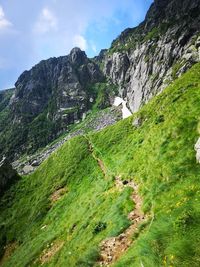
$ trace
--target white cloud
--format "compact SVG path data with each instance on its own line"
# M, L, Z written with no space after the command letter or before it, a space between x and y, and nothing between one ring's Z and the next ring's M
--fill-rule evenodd
M47 8L43 8L43 9L40 15L38 20L35 25L34 30L34 32L42 34L49 32L53 30L57 30L57 19L55 15Z
M97 48L94 42L92 41L90 41L90 46L93 52L96 53L97 53Z
M81 35L75 35L73 39L73 43L75 47L76 46L83 50L86 50L88 46L87 44L87 40Z
M44 0L40 1L32 0L0 0L0 69L0 87L4 87L3 84L7 84L8 80L12 82L16 81L17 77L24 69L28 69L42 59L46 59L50 57L65 55L75 46L79 46L87 52L91 57L97 53L99 49L109 46L109 33L110 35L110 41L120 33L126 25L126 18L123 14L127 15L128 26L135 25L135 20L142 19L144 10L145 3L153 1L154 0L102 0L98 1L92 0ZM7 68L10 67L8 71L2 72ZM95 44L97 48L97 52L95 52ZM1 60L5 57L6 60Z
M8 28L13 25L12 24L9 20L6 19L4 11L1 5L0 7L0 30L3 30Z

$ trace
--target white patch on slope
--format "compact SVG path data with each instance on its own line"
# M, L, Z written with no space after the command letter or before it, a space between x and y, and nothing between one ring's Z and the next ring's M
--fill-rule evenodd
M199 164L200 162L200 137L195 145L195 148L194 146L196 153L196 159Z
M130 117L132 114L129 109L128 109L126 104L127 102L121 98L120 97L116 97L113 105L117 107L122 104L122 115L123 119Z

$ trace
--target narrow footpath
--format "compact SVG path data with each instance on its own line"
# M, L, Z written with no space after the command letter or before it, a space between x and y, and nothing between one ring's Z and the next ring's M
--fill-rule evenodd
M110 266L116 262L127 250L131 245L134 242L132 238L133 236L138 230L139 225L146 219L141 209L142 205L142 200L138 192L138 186L132 181L122 181L120 176L115 177L115 178L115 187L120 191L124 190L125 187L132 187L133 191L131 198L135 204L134 208L128 215L128 219L130 220L131 224L125 231L118 236L109 238L101 242L100 247L100 260L97 262L98 266ZM104 162L100 159L99 159L95 153L94 148L89 138L85 136L89 146L89 150L94 158L97 162L105 177L107 171Z
M138 229L138 227L145 219L144 215L141 210L142 202L142 201L138 193L138 186L132 181L123 181L119 178L121 177L116 177L115 183L116 187L120 190L124 190L124 187L129 187L133 188L133 192L131 197L133 201L135 204L134 210L129 213L128 217L131 222L131 225L122 233L119 236L115 237L109 238L103 241L100 246L100 260L97 265L104 266L110 266L114 263L123 255L133 242L132 238L134 233L136 233Z
M89 150L93 157L97 162L101 170L105 177L106 175L106 168L103 161L96 156L93 145L90 140L88 136L84 135L86 136L84 136L87 141L89 146Z

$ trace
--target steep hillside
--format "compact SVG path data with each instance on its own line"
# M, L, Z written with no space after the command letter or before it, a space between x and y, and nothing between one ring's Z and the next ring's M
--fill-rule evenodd
M89 132L95 132L100 130L110 125L114 124L118 121L122 119L122 114L121 107L110 107L102 110L94 109L90 112L88 112L87 117L81 122L75 125L71 125L70 130L59 137L52 142L48 144L45 148L39 149L37 152L30 155L25 155L18 160L17 160L12 163L13 167L17 170L18 173L23 175L32 173L36 169L37 169L40 164L46 159L55 151L67 141L76 136L83 135Z
M192 65L200 60L200 0L155 0L149 10L144 21L138 27L131 29L126 29L117 39L113 41L111 48L107 52L103 51L98 59L101 63L105 75L115 84L119 86L121 96L127 99L130 107L132 111L137 111L146 102L170 84L172 80L179 76L192 66Z
M6 119L7 118L9 113L9 109L8 106L11 98L14 92L14 89L10 89L8 90L0 91L0 133L2 133L5 127L5 123ZM3 143L2 145L2 149L4 147Z
M200 99L200 64L198 63L162 93L151 101L133 116L97 133L73 138L67 142L32 174L24 177L5 194L0 203L0 240L2 257L0 265L4 267L9 266L21 267L26 266L78 266L101 266L110 262L119 267L160 266L199 266L200 260L199 242L200 228L200 209L198 204L200 200L200 185L199 181L200 165L196 163L194 146L199 137ZM112 252L112 256L103 258L105 247L105 242L111 242L111 237L116 236L111 246L114 251L115 242L124 241L128 230L134 224L132 235L126 247L118 246L125 251ZM138 213L141 205L145 217L142 224Z
M1 112L7 107L12 96L14 92L14 89L9 89L1 91L0 92L0 112Z

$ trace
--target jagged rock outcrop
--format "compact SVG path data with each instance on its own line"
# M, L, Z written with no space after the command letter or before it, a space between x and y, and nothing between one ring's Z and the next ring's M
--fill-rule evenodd
M17 87L10 106L13 114L14 114L14 122L21 122L21 120L26 120L36 116L46 108L48 108L48 117L54 120L63 119L66 124L80 119L83 112L85 112L88 108L91 96L89 91L87 91L87 86L94 83L103 81L104 78L97 64L88 59L85 53L78 48L74 48L69 55L57 58L52 58L42 61L29 71L25 71L19 78L15 85Z
M105 77L97 64L92 60L87 58L86 54L78 48L73 48L69 55L57 58L52 58L42 61L30 70L23 73L19 78L15 84L16 88L7 106L5 115L0 118L0 145L3 149L0 152L0 156L4 155L8 156L11 160L18 158L23 153L33 153L39 148L45 146L64 132L68 130L69 125L79 122L87 111L93 106L98 93L93 91L93 85L105 81Z
M145 103L152 97L164 89L171 81L184 72L194 64L200 60L200 0L155 0L148 12L144 22L135 28L125 30L112 44L111 48L104 57L104 73L112 82L120 87L120 95L128 100L129 106L133 112L137 111L141 105Z
M5 191L9 189L19 178L18 174L17 173L12 167L12 165L5 159L7 158L3 158L1 162L0 160L0 198L5 192Z

